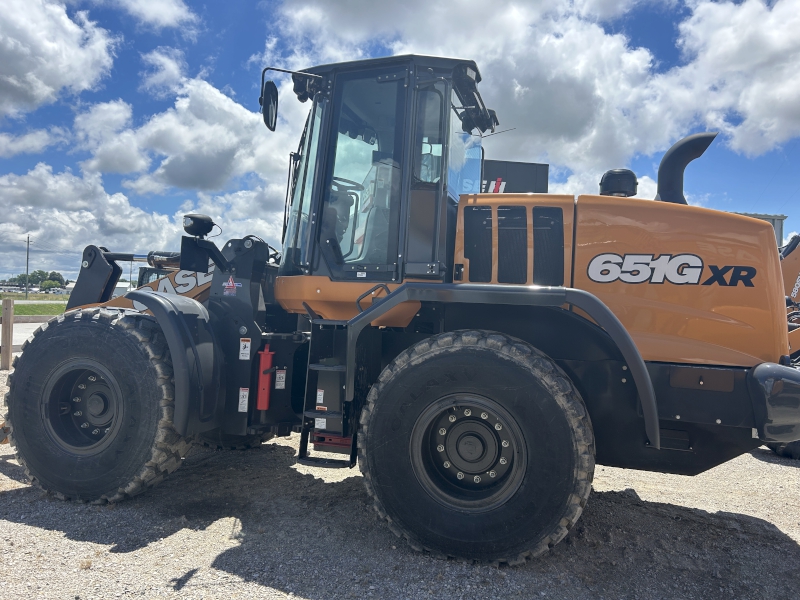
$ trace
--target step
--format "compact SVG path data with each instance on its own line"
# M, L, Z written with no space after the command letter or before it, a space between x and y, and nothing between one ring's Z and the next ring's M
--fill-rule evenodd
M336 327L346 327L350 323L346 320L337 320L319 319L315 319L311 321L312 325L316 325Z
M302 458L298 458L297 462L302 465L326 468L350 468L354 466L349 460L342 460L314 457L306 457Z

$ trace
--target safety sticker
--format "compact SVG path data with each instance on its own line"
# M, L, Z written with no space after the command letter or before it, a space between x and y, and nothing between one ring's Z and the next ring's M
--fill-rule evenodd
M250 360L251 338L240 338L239 360Z
M285 389L286 385L286 370L276 370L275 385L275 389Z
M239 393L238 412L247 412L248 408L249 388L240 388Z
M357 271L356 274L357 278L366 278L367 274L365 271Z
M237 288L242 287L242 283L236 282L231 274L228 280L223 282L223 294L227 296L236 296Z
M325 418L315 418L315 428L318 429L326 429L327 425L327 419Z
M323 406L319 405L321 406L316 406L316 410L319 411L327 411L328 409L327 407Z
M316 399L316 403L321 405L324 401L324 390L322 389L317 389Z

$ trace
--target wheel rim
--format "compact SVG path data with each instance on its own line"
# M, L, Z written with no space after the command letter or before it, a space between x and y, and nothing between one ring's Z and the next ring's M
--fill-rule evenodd
M96 454L103 450L113 439L121 424L123 408L121 400L122 396L115 378L104 368L98 364L85 361L71 361L57 369L49 378L42 396L40 412L46 431L54 442L69 453L83 455Z
M494 509L509 500L520 486L527 466L527 452L520 428L508 412L497 401L477 395L457 394L441 398L429 406L418 418L412 431L410 446L411 463L418 480L427 493L447 507L467 512L482 512Z

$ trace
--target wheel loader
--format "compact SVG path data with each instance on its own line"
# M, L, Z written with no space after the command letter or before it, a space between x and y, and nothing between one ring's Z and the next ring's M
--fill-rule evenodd
M360 467L367 492L391 529L417 550L469 560L516 564L546 552L573 528L587 501L596 464L687 475L698 474L766 443L788 443L800 438L799 332L788 324L781 265L771 226L763 221L685 204L683 169L703 153L715 134L696 134L677 143L662 159L656 201L635 198L636 177L625 169L605 173L599 194L481 194L482 139L500 124L477 90L482 74L471 60L410 55L325 65L290 73L295 97L311 106L297 152L291 154L281 251L252 234L218 246L206 237L215 225L207 215L186 215L180 253L136 256L88 246L67 312L42 326L17 359L7 398L11 440L32 482L66 499L113 503L142 492L178 467L191 442L200 439L223 446L256 444L270 437L299 433L298 463L329 468ZM158 265L175 267L167 276L110 301L122 261L141 260ZM279 91L262 71L260 105L266 127L276 130Z

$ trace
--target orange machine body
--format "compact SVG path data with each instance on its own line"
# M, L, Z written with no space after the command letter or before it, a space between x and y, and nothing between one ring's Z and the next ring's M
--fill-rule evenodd
M749 367L766 361L775 362L789 353L781 267L772 229L768 223L747 217L696 207L630 198L585 195L578 197L537 194L489 194L461 197L454 263L464 265L463 283L471 283L469 259L465 256L464 211L469 206L491 206L497 223L497 209L512 206L551 206L563 209L563 284L591 292L607 304L629 331L645 361ZM528 284L534 283L534 226L531 218L527 219ZM497 230L492 231L493 260L491 284L498 283Z

